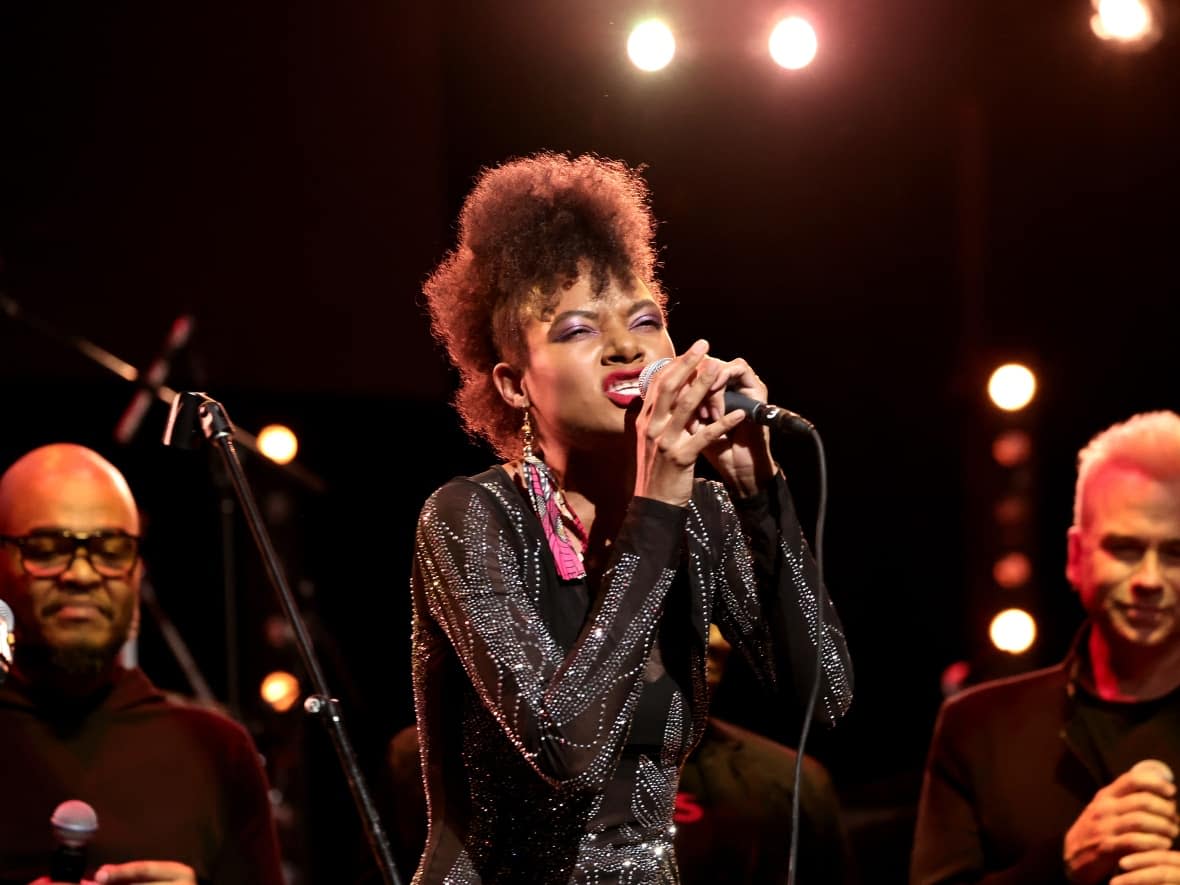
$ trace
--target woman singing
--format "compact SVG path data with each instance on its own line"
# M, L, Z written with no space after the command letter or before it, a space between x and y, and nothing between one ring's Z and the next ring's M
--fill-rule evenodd
M475 476L453 478L427 498L418 520L413 573L413 679L430 829L413 883L675 883L673 808L680 766L702 733L707 711L706 649L710 622L716 624L772 691L806 699L820 663L819 717L833 724L851 702L851 666L838 618L828 603L765 429L722 406L727 387L765 402L768 390L745 360L715 360L702 339L677 355L666 325L647 186L638 172L618 161L545 152L483 170L460 212L458 242L423 286L435 333L460 375L455 405L470 434L491 444L503 462ZM671 358L640 397L641 370L661 358ZM721 481L695 476L702 454Z

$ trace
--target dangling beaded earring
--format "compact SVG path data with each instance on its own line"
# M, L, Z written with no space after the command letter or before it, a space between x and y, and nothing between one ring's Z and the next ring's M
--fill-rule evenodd
M534 454L533 449L533 443L534 439L531 424L530 415L527 405L523 410L523 418L521 430L523 458L525 462L533 462L538 460Z
M522 471L525 487L534 511L541 522L560 577L564 580L578 580L586 576L580 552L574 548L567 531L565 515L584 549L588 539L581 522L568 505L549 468L533 449L533 436L528 408L525 406L522 426Z

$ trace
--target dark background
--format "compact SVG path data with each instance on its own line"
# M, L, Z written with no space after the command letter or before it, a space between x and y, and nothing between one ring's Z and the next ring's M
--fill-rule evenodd
M454 380L429 336L419 284L453 242L453 216L480 166L532 150L592 151L647 166L676 341L708 337L719 355L748 357L779 402L811 418L822 434L828 484L807 439L778 443L813 541L822 498L824 567L857 665L857 697L850 717L834 731L812 730L806 746L832 770L871 882L902 881L923 756L948 664L969 660L973 679L1048 663L1063 654L1080 616L1061 574L1076 451L1095 431L1138 410L1176 407L1177 235L1180 7L1164 4L1173 26L1150 52L1121 53L1090 34L1086 0L912 0L811 3L822 49L814 65L794 74L771 66L761 46L777 8L757 1L664 3L681 41L674 64L653 76L630 67L623 45L640 8L620 2L353 3L5 4L0 22L0 288L25 318L0 317L1 462L39 443L68 438L97 447L128 472L149 520L151 584L221 702L253 728L285 798L291 863L310 881L340 881L366 861L361 827L325 733L299 713L268 714L256 697L260 675L280 665L301 673L293 650L267 641L277 602L216 455L162 447L166 405L157 401L130 445L115 444L112 431L134 388L81 352L73 335L146 369L178 314L194 317L194 335L168 379L173 388L207 390L246 431L280 420L300 435L299 463L325 490L238 448L374 793L382 793L384 743L410 722L408 573L414 518L425 495L451 475L482 469L493 456L465 439L447 405ZM987 651L986 619L1010 600L989 582L992 553L1004 546L990 508L1009 485L1033 504L1018 542L1034 559L1032 584L1007 596L1037 613L1042 634L1030 653L1004 661ZM1027 412L1003 418L985 402L988 371L1007 359L1023 359L1039 373L1040 395ZM796 745L799 718L756 699L738 669L718 700L724 714ZM993 434L1011 424L1031 432L1035 459L1019 476L1003 476L987 459ZM150 617L139 642L142 664L165 688L191 690Z

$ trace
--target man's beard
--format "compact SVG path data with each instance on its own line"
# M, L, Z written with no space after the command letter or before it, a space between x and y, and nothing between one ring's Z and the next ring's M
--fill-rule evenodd
M26 643L19 645L14 662L19 669L31 673L53 671L67 678L92 679L102 674L112 666L121 644L109 643L103 646L74 646L58 647Z
M112 630L109 640L101 644L75 643L56 645L30 638L16 644L14 662L17 668L29 674L52 674L70 681L90 682L110 671L128 635L128 630Z
M119 646L108 645L103 647L75 647L55 648L49 650L48 663L65 676L81 678L94 678L109 669L118 653Z

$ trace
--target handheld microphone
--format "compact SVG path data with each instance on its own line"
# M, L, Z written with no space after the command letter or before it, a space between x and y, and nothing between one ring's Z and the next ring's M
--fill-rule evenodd
M748 420L767 426L777 431L807 433L814 431L814 427L811 422L794 412L771 404L760 402L750 397L733 390L725 390L724 395L724 405L726 413L739 409L745 412ZM647 365L642 371L638 380L640 397L645 398L650 384L655 375L671 362L671 358L661 358Z
M193 329L193 317L186 314L176 318L171 328L163 350L144 375L141 382L142 386L134 395L117 424L114 433L116 441L121 444L128 444L138 430L157 390L163 385L171 367L171 363L187 344Z
M13 663L14 645L15 617L9 605L0 599L0 684L4 683L11 669Z
M90 805L79 800L68 800L57 806L50 820L56 845L50 860L49 880L56 883L81 883L86 866L86 847L98 829L97 814Z

